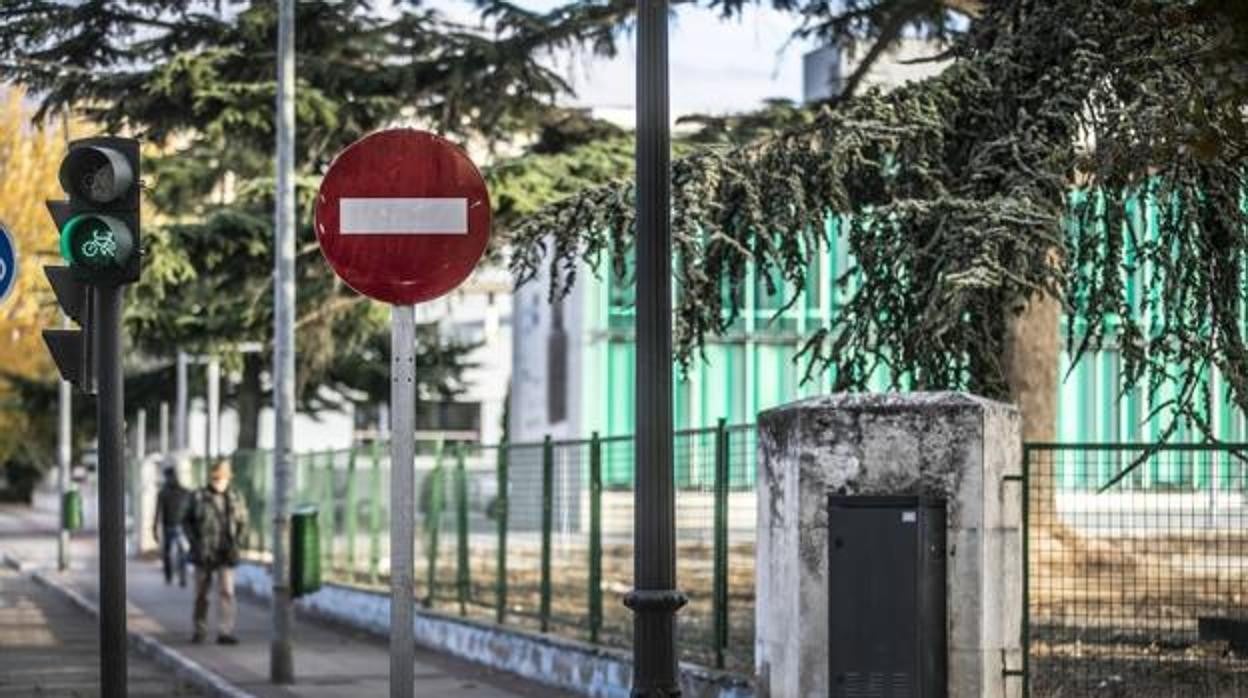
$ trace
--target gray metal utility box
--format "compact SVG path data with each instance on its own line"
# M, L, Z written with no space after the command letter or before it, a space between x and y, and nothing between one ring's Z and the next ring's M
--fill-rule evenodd
M946 519L944 502L933 498L880 496L833 496L828 503L829 577L829 656L831 696L835 698L947 698L946 579Z

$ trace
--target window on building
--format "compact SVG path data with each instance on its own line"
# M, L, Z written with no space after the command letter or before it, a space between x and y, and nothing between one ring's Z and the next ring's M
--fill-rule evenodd
M418 401L416 413L416 430L423 432L480 432L481 422L481 404L477 402L433 401Z

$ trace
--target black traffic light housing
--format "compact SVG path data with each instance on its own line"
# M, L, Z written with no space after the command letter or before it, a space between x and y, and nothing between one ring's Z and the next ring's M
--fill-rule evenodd
M118 285L138 281L141 252L140 227L140 183L141 165L138 140L114 137L96 137L72 141L60 167L59 180L69 198L64 201L48 201L48 207L58 228L61 252L76 280L93 285Z
M140 220L140 153L138 140L115 137L96 137L71 141L59 171L59 181L69 199L46 202L57 228L61 252L68 265L44 267L62 310L82 329L44 329L43 337L63 378L90 395L96 392L98 366L97 288L118 286L138 280L141 260Z
M93 325L94 307L94 292L90 286L76 279L70 268L63 266L44 266L45 273L55 293L58 303L69 318L79 325L82 329L46 329L41 333L63 379L73 384L82 392L88 394L95 394L95 354Z

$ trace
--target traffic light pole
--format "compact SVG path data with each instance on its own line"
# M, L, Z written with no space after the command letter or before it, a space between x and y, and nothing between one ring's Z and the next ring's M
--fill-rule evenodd
M635 589L626 596L625 603L634 613L634 667L632 695L638 698L671 698L680 695L674 615L687 599L676 587L672 401L670 154L668 70L668 0L640 0L638 8L637 52L636 233L636 390Z
M125 698L127 694L127 650L125 524L125 455L121 331L123 286L119 285L99 285L94 288L98 326L98 387L97 410L99 447L98 495L100 588L99 593L101 678L102 698Z

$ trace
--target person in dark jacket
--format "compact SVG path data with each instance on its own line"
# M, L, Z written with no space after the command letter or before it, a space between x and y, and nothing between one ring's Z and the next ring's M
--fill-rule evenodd
M241 493L230 485L232 474L230 462L224 459L211 467L208 485L192 494L184 517L185 529L191 545L191 556L196 568L195 580L194 631L192 642L201 643L206 635L210 591L215 578L219 599L218 618L219 632L217 640L219 644L231 645L239 643L233 634L235 618L235 600L233 568L237 565L247 528L247 510Z
M179 586L185 587L187 583L187 552L182 526L185 509L189 492L181 486L178 480L176 470L173 466L166 466L163 471L164 481L157 496L155 515L153 523L153 536L160 544L163 568L166 584L171 584L176 570Z

